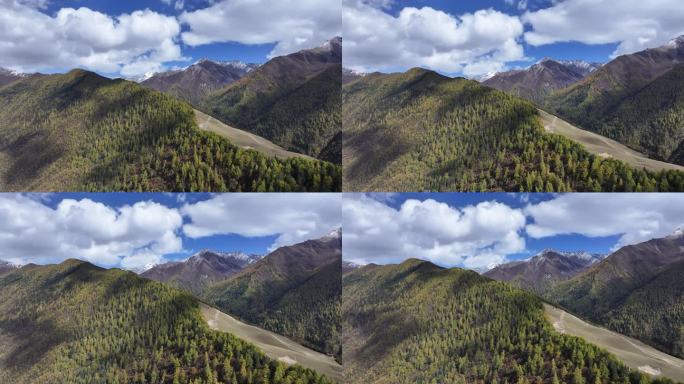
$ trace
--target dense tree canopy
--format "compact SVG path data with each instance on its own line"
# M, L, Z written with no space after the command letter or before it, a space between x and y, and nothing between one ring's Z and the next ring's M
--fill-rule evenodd
M69 260L59 265L42 267L28 266L0 276L0 383L71 383L210 384L219 383L242 384L324 384L332 381L300 366L288 366L270 359L253 346L229 334L210 330L201 316L198 301L188 294L120 270L104 270L76 260Z
M4 160L0 168L0 186L5 190L172 191L335 191L341 190L341 168L330 163L296 158L282 160L265 156L256 151L240 149L216 134L200 131L195 123L192 108L183 102L125 80L110 80L85 71L75 70L67 74L29 78L0 88L0 157Z
M633 168L620 161L594 156L569 139L544 132L534 106L528 102L465 79L451 79L423 69L413 69L405 73L388 75L372 74L343 86L344 188L349 191L412 191L421 190L444 191L609 191L684 191L684 173L675 171L651 172Z
M409 260L399 265L383 266L368 266L343 275L343 355L346 373L350 383L505 383L513 384L532 383L627 383L672 383L667 379L651 379L645 375L630 370L605 351L581 339L557 333L545 317L541 299L505 283L493 281L472 271L440 268L430 263L417 260Z

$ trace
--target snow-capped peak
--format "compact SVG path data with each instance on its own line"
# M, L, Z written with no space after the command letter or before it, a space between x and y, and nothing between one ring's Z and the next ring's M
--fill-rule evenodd
M667 238L674 239L684 237L684 225L682 225L675 229L671 234L667 236Z
M321 240L328 240L341 238L342 235L341 228L338 228L333 230L321 238Z
M668 41L664 46L668 48L676 48L680 46L680 45L684 45L684 35L682 35Z
M208 254L212 254L225 259L229 259L245 261L250 264L258 260L262 256L253 254L248 254L240 251L234 252L222 252L205 249L196 253L189 258L189 260L199 261Z
M572 258L590 261L592 263L593 263L601 259L604 256L600 254L595 254L589 253L585 251L579 251L565 252L547 248L538 254L537 256L542 257L549 253L559 254L560 255L567 258Z
M20 77L24 77L28 76L28 74L15 70L8 69L0 67L0 74L4 74L16 76Z

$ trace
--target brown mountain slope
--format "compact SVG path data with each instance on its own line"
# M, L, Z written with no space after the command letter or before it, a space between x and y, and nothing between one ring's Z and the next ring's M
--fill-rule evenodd
M142 273L141 276L150 279L166 283L178 288L188 291L197 296L201 295L204 289L213 283L227 278L241 271L250 264L259 259L258 255L248 255L240 252L226 253L203 250L192 256L187 260L180 262L173 262L157 265Z
M528 260L512 262L498 266L482 274L495 280L506 281L518 287L540 294L544 292L556 283L571 278L601 259L601 255L592 255L585 252L563 252L547 249L536 255Z

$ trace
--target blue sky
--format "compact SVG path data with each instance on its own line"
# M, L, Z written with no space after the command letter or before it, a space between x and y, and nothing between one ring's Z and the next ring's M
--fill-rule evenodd
M547 248L563 251L582 251L605 254L612 252L623 246L666 236L684 225L684 197L679 194L591 194L582 193L558 194L455 193L402 193L398 194L345 194L343 202L343 249L345 259L361 263L398 263L408 258L425 259L446 267L461 267L484 270L509 261L528 258Z
M229 194L115 193L78 193L24 194L0 193L0 215L4 223L0 227L0 259L20 264L31 262L39 264L57 263L69 258L79 258L104 267L117 267L136 270L169 261L184 259L202 249L230 252L237 251L264 255L279 247L321 237L341 226L340 194Z
M438 0L344 0L343 22L346 45L344 60L346 66L363 71L402 71L415 66L430 68L448 75L463 75L476 78L497 72L519 67L526 67L545 57L561 60L581 60L604 63L621 54L626 54L658 46L684 33L684 11L677 0L657 0L653 3L634 0L611 2L599 0L466 0L459 1Z
M273 57L319 46L329 39L341 35L340 0L256 0L248 2L237 0L143 0L131 1L109 0L10 0L0 2L0 12L6 17L0 18L0 67L23 72L59 73L78 67L94 71L106 76L139 79L156 72L187 66L202 58L214 60L237 60L249 63L263 63Z

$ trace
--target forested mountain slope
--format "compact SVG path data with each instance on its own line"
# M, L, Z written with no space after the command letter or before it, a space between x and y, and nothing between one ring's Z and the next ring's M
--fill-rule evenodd
M342 40L338 37L327 42L320 47L274 58L253 71L238 81L206 97L199 108L229 125L252 132L263 137L288 150L339 163L341 153L333 154L326 149L337 136L341 129L340 92L342 73Z
M279 248L265 256L236 275L208 287L202 297L228 313L258 326L287 336L302 344L318 351L339 357L341 353L339 340L341 283L341 234L339 231L322 238Z
M557 92L544 103L546 108L582 128L596 132L621 142L656 159L684 165L684 125L682 121L683 108L684 35L660 47L618 57L573 86Z
M542 301L535 296L506 284L483 277L472 271L441 268L425 261L409 260L399 265L377 266L372 265L347 273L343 278L343 338L345 370L349 383L627 383L671 382L667 380L651 380L643 374L632 372L605 351L581 339L557 333L545 318Z
M567 87L581 80L600 67L600 64L595 64L579 61L558 61L546 58L526 69L513 70L500 73L482 82L482 84L501 90L541 105L552 94L556 91Z
M238 273L252 263L257 261L260 257L256 255L250 255L240 252L225 253L206 250L202 250L184 261L172 262L156 265L140 274L141 276L149 279L166 283L177 288L191 293L199 297L204 290L213 283L223 280Z
M684 235L680 231L674 235L634 245L625 246L585 271L567 281L560 283L545 294L546 298L589 320L606 326L620 333L637 338L667 353L684 358L684 281L681 277L684 272Z
M211 331L201 317L198 301L188 294L120 270L104 270L76 260L69 260L59 265L45 266L27 266L0 277L0 342L3 347L0 351L0 383L162 383L166 384L213 383L331 383L327 379L299 366L289 367L268 358L254 347L229 334Z
M255 151L239 149L216 134L200 131L195 123L193 109L184 102L124 80L111 80L83 70L74 70L66 74L27 78L0 88L0 170L0 186L1 190L42 191L49 190L196 191L310 191L314 190L335 191L341 188L341 169L329 163L294 158L283 160L267 157Z
M424 69L412 69L405 73L391 74L370 74L343 87L343 168L344 188L348 191L415 191L425 190L440 191L457 190L480 191L684 191L684 174L676 171L650 172L634 169L617 160L603 158L590 154L579 145L565 138L544 132L535 107L529 102L465 79L452 79Z
M496 280L508 282L520 288L529 290L537 294L541 294L559 282L571 278L602 259L602 255L591 254L584 252L564 252L547 249L527 260L519 260L500 265L484 273L483 275Z

